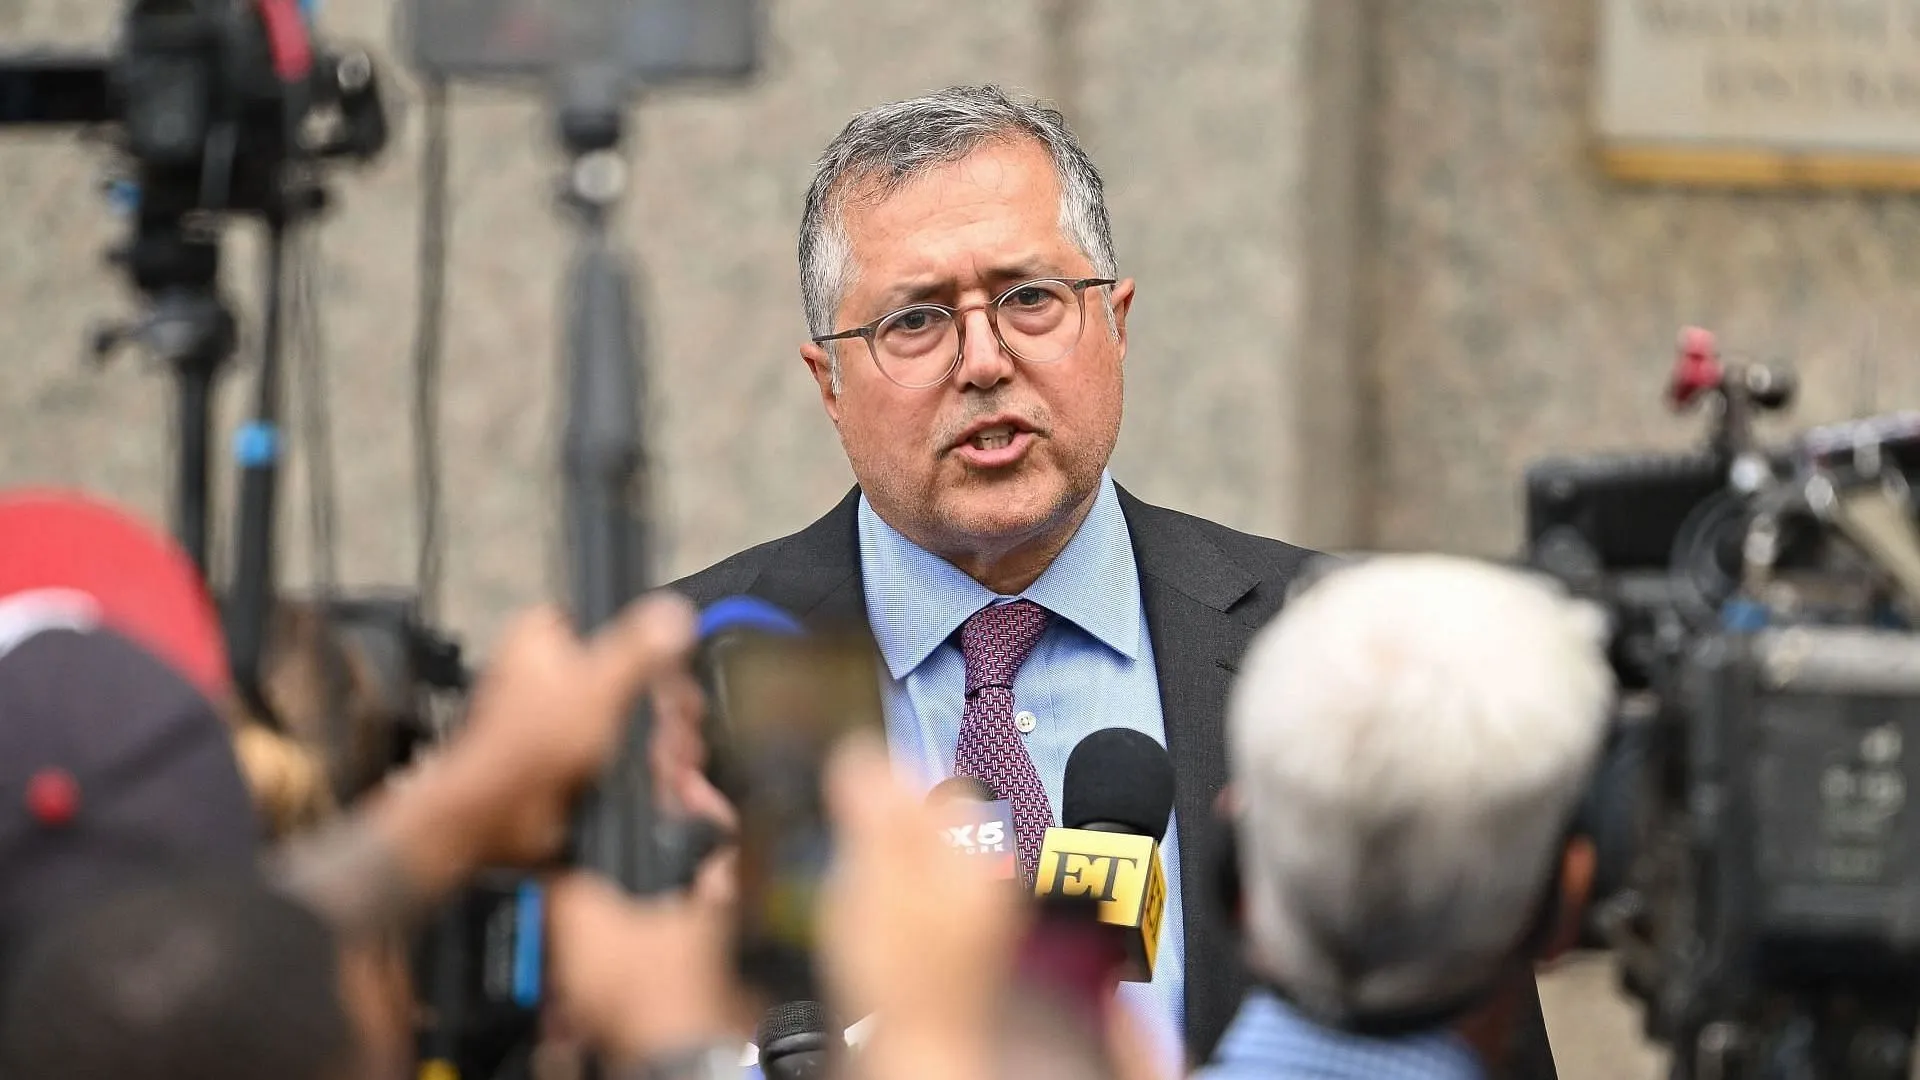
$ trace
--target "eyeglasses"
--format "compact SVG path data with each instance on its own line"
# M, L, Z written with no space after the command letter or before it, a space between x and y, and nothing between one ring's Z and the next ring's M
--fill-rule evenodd
M1090 278L1073 280L1047 278L1028 281L1012 286L987 304L958 308L924 302L895 310L866 325L813 339L817 345L856 337L864 339L877 366L888 379L906 389L925 389L946 381L960 365L964 352L963 314L984 308L997 342L1010 354L1028 363L1048 363L1064 358L1076 348L1084 329L1084 293L1087 288L1117 284L1117 279Z

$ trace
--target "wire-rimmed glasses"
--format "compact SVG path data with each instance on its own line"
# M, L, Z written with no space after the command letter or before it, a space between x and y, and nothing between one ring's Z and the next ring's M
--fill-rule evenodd
M1041 278L1015 284L986 304L959 308L930 303L915 304L892 311L865 325L812 339L817 345L857 337L865 340L875 364L888 379L907 389L926 389L945 381L960 365L964 351L964 314L984 308L997 341L1010 355L1029 363L1049 363L1063 358L1075 349L1084 330L1084 293L1087 288L1117 284L1117 279L1094 278L1076 279Z

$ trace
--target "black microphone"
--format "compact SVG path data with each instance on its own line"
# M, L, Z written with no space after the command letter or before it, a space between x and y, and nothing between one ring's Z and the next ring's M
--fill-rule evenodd
M1043 902L1042 928L1078 921L1080 937L1096 922L1109 943L1110 970L1095 965L1086 973L1100 983L1112 978L1144 982L1152 980L1167 892L1159 846L1168 828L1174 800L1174 776L1169 754L1151 737L1131 729L1107 728L1087 736L1072 751L1064 774L1061 827L1049 829L1044 837L1034 894Z
M990 802L996 799L998 794L984 781L972 776L957 775L937 784L928 794L927 801L930 806L940 806L958 802Z
M777 1005L767 1012L757 1028L755 1042L758 1047L758 1063L766 1080L819 1080L828 1076L839 1050L844 1047L844 1037L835 1032L823 1006L815 1001L798 1001Z
M1150 736L1133 729L1107 728L1085 737L1071 753L1064 772L1061 822L1066 829L1148 836L1157 844L1163 841L1170 822L1175 796L1175 781L1172 763L1167 751Z

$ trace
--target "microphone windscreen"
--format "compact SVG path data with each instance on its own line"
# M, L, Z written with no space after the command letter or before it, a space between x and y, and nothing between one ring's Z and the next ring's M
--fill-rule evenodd
M753 596L735 595L716 601L700 611L697 625L698 639L705 640L716 635L733 631L751 631L786 636L801 636L805 630L797 619L777 606Z
M756 1030L754 1042L758 1049L758 1063L770 1080L775 1077L825 1076L828 1060L836 1047L844 1045L844 1040L823 1005L814 1001L790 1001L772 1007L763 1017Z
M1169 754L1152 737L1133 729L1107 728L1086 736L1072 751L1064 772L1061 824L1067 829L1079 829L1095 824L1118 825L1159 842L1165 837L1174 803L1174 772Z
M959 801L989 802L997 800L997 795L990 786L980 779L969 776L954 776L934 787L928 794L927 801L931 807Z
M824 1006L816 1001L795 1001L778 1004L769 1009L756 1029L755 1044L763 1047L796 1034L828 1031L828 1023Z

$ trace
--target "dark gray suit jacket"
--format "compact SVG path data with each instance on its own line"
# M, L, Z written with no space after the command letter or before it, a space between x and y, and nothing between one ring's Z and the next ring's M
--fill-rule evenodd
M1247 982L1233 932L1220 912L1208 859L1213 803L1227 780L1224 717L1229 685L1252 635L1278 612L1290 582L1316 553L1141 502L1121 488L1119 499L1133 542L1157 672L1168 750L1175 768L1186 948L1186 1023L1188 1048L1196 1061L1206 1061L1237 1006ZM701 605L735 594L755 595L809 622L865 620L866 616L857 535L857 488L821 519L799 532L750 549L670 586Z

